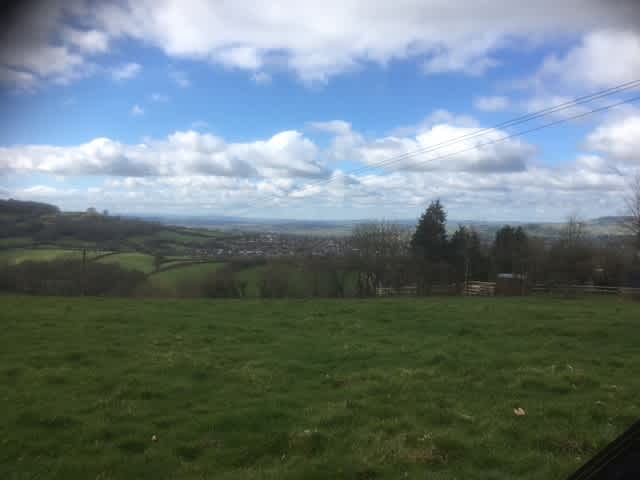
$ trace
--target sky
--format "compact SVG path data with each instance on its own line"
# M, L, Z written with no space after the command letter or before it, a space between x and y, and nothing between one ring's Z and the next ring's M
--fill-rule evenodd
M640 171L640 108L638 84L510 126L489 128L597 92L640 80L640 2L632 0L553 0L525 1L377 0L269 1L146 0L126 1L53 0L28 3L5 13L0 35L0 197L51 202L65 210L104 209L117 213L212 215L318 220L415 218L435 198L440 198L452 219L503 221L559 221L573 214L586 218L624 214L624 199L630 179Z

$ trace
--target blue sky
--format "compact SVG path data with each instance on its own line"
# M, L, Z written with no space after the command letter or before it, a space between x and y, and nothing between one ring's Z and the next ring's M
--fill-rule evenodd
M474 12L463 4L441 1L406 1L392 8L388 2L339 1L269 3L241 1L228 5L196 0L93 2L37 2L14 16L0 52L0 194L7 197L48 201L67 209L104 208L123 213L219 214L316 219L373 218L412 218L432 199L441 197L451 217L481 220L557 220L574 213L587 217L622 213L626 184L640 166L640 112L632 104L520 138L509 139L474 151L468 141L393 163L393 169L380 170L376 164L590 93L640 79L640 29L630 19L639 11L635 2L573 1L545 1L535 9L517 2L486 1ZM512 133L640 94L635 88L578 108L509 129L490 131L475 142L492 142Z

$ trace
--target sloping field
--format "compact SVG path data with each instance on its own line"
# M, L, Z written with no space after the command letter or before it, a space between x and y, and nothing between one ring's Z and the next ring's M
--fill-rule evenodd
M138 270L144 273L151 273L154 269L154 257L148 254L131 252L132 253L120 253L103 257L96 260L96 261L104 263L116 263L123 268L133 270Z
M640 305L609 299L578 300L475 298L295 301L226 300L127 300L79 298L3 297L0 313L0 443L0 478L84 479L89 478L220 479L396 479L401 478L458 479L562 479L640 416ZM514 408L523 408L525 416L515 416Z
M17 249L0 250L0 260L6 260L11 264L17 264L28 260L35 261L49 261L62 258L69 258L82 259L82 251L56 248L21 248ZM102 252L87 251L87 258L90 258Z

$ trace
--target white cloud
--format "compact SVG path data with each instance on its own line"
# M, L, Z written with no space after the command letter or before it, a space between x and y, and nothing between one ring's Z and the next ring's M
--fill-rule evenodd
M535 153L535 148L524 141L512 138L501 141L509 133L498 130L477 134L481 129L475 119L466 115L456 115L444 110L436 110L416 126L396 128L389 136L373 139L367 139L359 133L353 131L349 123L337 120L325 122L313 122L308 125L313 129L331 133L335 135L330 144L328 156L335 160L358 161L368 165L375 166L379 164L388 165L395 169L418 171L470 171L481 172L504 171L519 171L525 169L527 163Z
M599 102L589 102L574 104L574 98L565 96L541 93L537 93L528 98L517 103L517 106L523 111L529 113L542 114L546 121L553 120L553 118L564 119L568 119L586 113L599 106Z
M212 55L216 61L226 66L255 71L257 70L263 65L262 56L256 48L248 46L234 46L213 52Z
M627 162L633 164L636 168L640 168L640 110L620 118L613 118L601 125L589 134L586 140L586 148L596 151L610 159L621 162Z
M252 75L252 79L256 84L261 85L267 85L271 83L272 79L270 75L264 72L257 72Z
M155 93L150 94L149 99L151 102L160 103L164 103L168 101L169 100L168 96L157 92L153 92Z
M191 83L186 73L182 71L175 71L171 70L169 76L179 87L184 88L188 88L191 84Z
M495 54L501 49L518 46L527 40L548 42L565 35L578 35L591 31L595 26L617 30L638 27L632 22L639 12L638 6L630 2L612 4L603 0L540 1L535 4L494 0L471 6L444 0L412 0L391 5L387 2L358 0L328 0L321 2L281 1L276 8L269 3L241 0L230 3L210 2L203 0L149 0L109 5L98 8L95 16L99 25L111 35L133 37L162 49L170 57L208 61L253 72L267 68L285 68L293 71L305 82L324 82L330 77L371 62L383 65L395 59L418 58L427 73L459 72L477 75L500 64Z
M35 190L20 189L22 197L31 196L86 208L88 194L92 202L113 210L128 211L135 207L148 211L208 211L226 214L286 216L309 218L316 215L331 218L409 217L417 214L432 198L441 197L453 218L502 219L560 219L579 205L585 205L585 217L621 213L622 195L626 187L624 175L639 167L640 116L636 110L629 110L609 117L585 138L584 152L553 167L536 160L537 147L522 140L511 139L478 149L472 146L501 139L505 133L497 131L425 154L402 159L388 168L351 173L326 167L333 161L350 161L370 165L421 149L427 150L465 135L472 135L481 128L473 118L440 111L431 115L411 134L368 138L342 120L309 123L307 130L331 135L328 145L322 148L297 130L283 131L265 139L232 143L209 133L178 131L161 140L148 139L138 144L125 144L103 137L72 147L31 145L0 148L0 172L5 178L20 175L39 174ZM104 186L92 191L73 186L73 177L89 175L104 178ZM66 177L54 187L41 183L45 175ZM75 193L64 196L57 192L74 189ZM436 158L467 150L446 158ZM11 195L19 190L8 188Z
M552 54L546 58L537 76L544 81L550 82L557 80L568 86L592 89L597 89L609 87L635 80L640 79L640 31L603 29L591 32L585 35L579 45L572 48L563 56Z
M111 74L114 80L121 81L131 79L139 75L143 67L139 64L134 62L129 62L116 67L111 70Z
M442 124L449 124L462 127L474 128L479 126L478 122L470 115L462 114L455 114L447 110L441 109L437 109L425 117L420 123L413 125L406 125L392 129L389 135L396 137L412 136L425 131L435 125Z
M463 219L524 220L528 219L561 220L568 213L574 212L577 205L588 206L588 211L579 212L590 218L599 215L620 213L622 206L621 194L626 187L625 179L613 172L601 172L580 159L557 168L529 166L526 171L485 173L436 171L428 172L397 172L353 175L334 170L331 183L302 183L275 177L258 179L196 174L156 177L125 177L106 180L100 191L94 191L91 203L117 211L157 211L207 212L229 215L260 215L285 218L410 218L418 215L431 199L440 197L448 209L450 218ZM56 201L66 208L86 208L88 191L79 189L73 196L61 197L56 190L70 190L61 188L50 192L36 190L39 199ZM23 193L21 198L35 198ZM8 195L15 196L15 190Z
M351 126L349 123L342 120L332 120L330 121L324 121L310 122L309 125L311 128L318 131L332 133L338 135L345 135L351 132Z
M71 196L79 192L75 189L60 189L46 185L37 185L17 190L16 189L14 196L18 198L31 199L38 199L42 198L49 199L58 199Z
M137 104L135 104L131 109L130 113L134 116L141 116L144 114L144 110Z
M280 1L275 7L271 3L242 0L231 2L211 2L207 0L154 0L97 2L52 0L36 2L19 18L7 23L0 49L0 65L13 71L35 75L40 80L71 81L107 68L84 68L122 39L132 39L160 49L172 58L202 61L243 70L262 78L272 70L290 70L306 83L325 82L331 77L371 63L385 65L395 60L415 59L427 74L455 72L474 75L499 67L501 51L533 44L549 44L560 38L573 38L584 35L584 42L566 55L550 57L543 70L550 75L572 76L571 67L576 67L576 75L595 85L608 85L637 68L639 2L594 0L541 0L535 3L489 0L471 5L445 0L408 0L392 5L382 0L327 0L319 2ZM189 86L189 79L175 71L175 81L182 87ZM4 76L24 83L24 76ZM616 51L615 59L606 53Z
M6 70L2 75L2 83L11 88L33 90L44 81L51 81L60 84L66 84L93 74L99 69L86 56L105 51L109 47L106 34L97 30L85 31L71 28L65 24L66 19L82 13L81 2L42 1L30 3L28 7L16 9L17 17L5 19L0 41L0 64L2 69Z
M394 168L415 171L431 171L435 170L450 171L482 172L519 171L525 170L527 163L535 153L535 148L521 140L512 138L502 141L508 134L502 131L495 130L474 138L479 129L452 125L444 123L435 125L413 137L398 137L390 136L365 143L355 148L354 154L365 163L375 165L392 160L389 164ZM451 139L465 138L465 140L451 142Z
M11 69L0 65L0 84L10 88L27 91L33 90L37 82L37 77L32 73Z
M474 101L474 107L479 110L483 111L492 112L501 111L505 110L509 108L510 104L509 98L504 96L483 96L477 97Z
M104 32L96 30L88 30L84 31L71 28L65 28L64 35L69 43L84 52L92 54L107 52L109 45L109 37Z
M98 138L84 144L68 147L33 145L0 148L0 172L45 173L57 175L164 176L204 175L238 177L322 177L326 171L319 159L319 151L315 144L296 131L286 131L280 132L265 140L242 143L227 143L220 137L190 130L175 132L162 141L150 140L134 145L126 145L107 138Z
M205 129L209 129L211 125L207 122L202 120L198 120L193 122L192 121L191 128L196 130Z

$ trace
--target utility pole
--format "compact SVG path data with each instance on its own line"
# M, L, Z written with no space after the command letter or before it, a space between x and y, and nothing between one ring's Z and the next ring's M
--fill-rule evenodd
M81 295L84 296L85 294L86 276L85 272L86 264L86 246L82 251L82 255L81 282Z
M468 282L469 266L469 258L467 254L465 257L465 278L464 276L465 289Z

